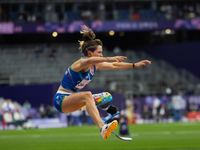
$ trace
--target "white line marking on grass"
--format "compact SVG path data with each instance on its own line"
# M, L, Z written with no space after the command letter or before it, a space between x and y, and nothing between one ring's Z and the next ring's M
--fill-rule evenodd
M153 135L161 135L159 134L168 135L172 133L169 131L159 131L155 132L145 132L140 134Z
M177 131L174 133L179 134L196 134L200 133L200 131L199 130L196 130L192 131Z
M137 133L131 133L130 136L133 137L140 135Z
M177 131L173 132L169 131L162 131L148 132L136 133L132 133L131 136L139 136L139 134L144 135L163 135L178 134L200 134L200 131L199 130L195 130L193 131Z
M162 126L195 126L199 124L198 122L178 122L176 123L165 123L161 124L163 123L159 124L158 124L153 125L157 127L158 125L159 127Z
M195 149L191 148L193 149L184 148L182 149L163 149L166 150L198 150L200 149ZM141 149L144 150L159 150L157 149Z
M84 137L89 136L87 137L96 136L101 136L101 134L99 133L77 133L79 134L75 133L69 133L71 134L67 133L63 133L65 134L49 134L44 136L54 136L52 137L59 136L57 137L64 136L70 136L68 137L76 136L74 137L78 136L81 137L79 136Z
M181 126L196 126L198 124L178 124Z
M40 138L42 136L40 135L31 135L30 138Z
M39 138L42 136L38 134L34 134L32 135L4 135L0 136L0 139L4 139L17 138L17 139L22 138Z

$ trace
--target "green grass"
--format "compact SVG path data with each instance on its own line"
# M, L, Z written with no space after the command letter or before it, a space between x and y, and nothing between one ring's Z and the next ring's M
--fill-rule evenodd
M130 135L133 139L133 141L122 141L117 138L112 134L107 140L103 140L100 134L99 129L95 126L72 127L55 129L43 129L21 130L8 130L0 131L0 150L76 150L130 150L135 149L158 150L162 149L175 150L192 150L190 149L200 150L200 122L190 122L188 123L157 124L130 125L129 124ZM119 127L115 131L118 135Z

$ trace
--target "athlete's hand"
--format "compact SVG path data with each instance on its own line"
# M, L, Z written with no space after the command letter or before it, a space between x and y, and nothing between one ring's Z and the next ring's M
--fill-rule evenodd
M145 66L147 64L145 63L151 64L151 61L147 60L142 60L142 61L135 63L134 64L135 68L142 67L140 66Z
M121 61L127 59L127 57L123 56L116 56L114 57L109 57L111 63L112 62L123 62Z

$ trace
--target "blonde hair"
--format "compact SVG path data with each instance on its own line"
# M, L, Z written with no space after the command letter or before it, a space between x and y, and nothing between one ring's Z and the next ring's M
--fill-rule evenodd
M85 25L83 25L81 26L82 30L81 29L80 33L83 34L83 39L82 41L78 41L80 45L79 49L81 49L81 51L86 57L87 55L88 48L96 47L100 45L102 46L103 44L101 40L97 39L95 39L96 36L92 30Z

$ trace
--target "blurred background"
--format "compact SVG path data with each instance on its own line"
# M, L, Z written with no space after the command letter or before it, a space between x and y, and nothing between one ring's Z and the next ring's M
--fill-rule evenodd
M104 56L108 56L123 55L128 57L127 62L137 62L144 59L150 60L152 64L140 68L115 71L104 71L98 70L92 81L84 90L91 90L93 94L99 93L103 91L109 91L113 96L113 100L112 104L116 106L131 124L138 123L149 123L200 120L200 71L199 67L200 45L200 2L196 0L113 0L106 1L102 0L13 0L0 0L0 91L1 121L3 125L2 129L6 129L3 115L8 111L13 115L17 110L21 111L24 116L23 121L27 119L34 124L41 128L50 127L61 127L71 125L75 125L94 124L86 112L77 112L70 114L62 114L57 112L53 105L53 98L61 81L65 71L75 60L79 59L82 55L79 49L78 40L81 40L80 25L86 25L92 29L95 33L97 38L102 40L103 44L103 52ZM15 127L17 126L15 119L11 121ZM106 116L105 112L99 110L102 116ZM14 106L7 107L6 103Z

